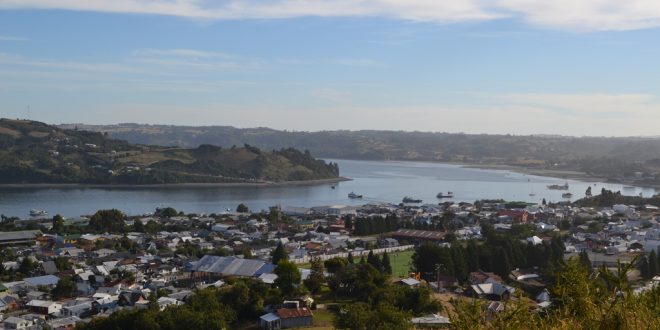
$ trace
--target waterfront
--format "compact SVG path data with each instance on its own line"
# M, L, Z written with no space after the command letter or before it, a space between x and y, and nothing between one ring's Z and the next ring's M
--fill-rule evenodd
M253 210L265 209L273 205L305 207L340 204L363 204L373 202L400 202L405 195L421 199L426 203L437 203L436 193L451 191L455 194L453 201L465 201L472 202L478 199L502 198L508 200L539 202L544 198L548 201L560 201L563 191L546 189L547 185L568 183L574 200L583 197L587 187L591 186L595 195L603 188L619 191L626 195L639 195L650 196L656 192L651 188L629 187L623 185L598 182L587 182L529 175L503 170L469 168L451 164L416 162L401 162L330 160L339 163L341 175L353 180L337 183L334 189L330 183L311 185L236 187L168 187L92 188L70 187L63 188L7 187L0 188L0 214L12 216L27 217L29 209L42 209L48 211L50 215L58 213L71 217L93 213L98 209L117 208L131 215L153 212L156 207L170 206L186 212L213 213L235 208L240 203L245 203ZM364 199L350 199L346 196L351 192L364 195Z

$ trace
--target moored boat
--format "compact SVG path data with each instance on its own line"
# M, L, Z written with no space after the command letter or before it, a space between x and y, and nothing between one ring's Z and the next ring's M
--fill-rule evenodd
M452 191L448 191L447 194L444 194L441 192L436 195L437 198L452 198L454 197L454 193Z
M359 199L363 197L362 195L356 194L353 192L352 192L348 194L348 197L352 199Z

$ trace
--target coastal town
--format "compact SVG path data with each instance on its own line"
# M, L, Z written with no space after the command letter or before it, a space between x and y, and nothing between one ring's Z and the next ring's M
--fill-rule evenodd
M430 302L404 316L409 327L419 329L452 328L461 302L478 302L484 318L490 319L507 310L507 303L517 301L536 313L552 308L555 298L550 287L557 281L552 269L576 259L587 269L627 269L626 274L635 294L656 289L660 280L660 208L651 204L618 204L591 206L587 203L568 202L535 204L497 200L482 200L472 203L443 200L436 204L425 204L415 199L410 203L367 203L358 206L332 205L305 208L274 206L267 210L250 210L249 205L239 204L236 209L209 214L186 213L170 208L159 208L150 214L127 216L119 210L101 210L92 215L67 218L36 210L30 218L1 217L0 329L68 329L81 328L122 311L148 310L157 312L184 306L207 289L231 290L241 283L263 286L264 290L279 290L278 301L263 301L249 316L231 321L228 328L251 329L281 329L285 328L328 329L338 327L337 313L351 314L350 308L342 309L341 303L347 303L341 292L358 280L345 280L351 264L366 265L386 275L384 284L428 295ZM607 203L605 191L594 197L598 204ZM359 294L352 291L345 296L358 299Z

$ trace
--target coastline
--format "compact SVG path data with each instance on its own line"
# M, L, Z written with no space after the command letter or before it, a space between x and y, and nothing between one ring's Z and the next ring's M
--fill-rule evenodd
M81 188L124 189L129 188L134 189L147 188L151 189L156 188L207 188L230 187L276 187L299 186L304 186L336 183L350 181L353 179L341 176L336 178L311 180L272 182L258 182L250 183L246 182L208 183L179 183L157 184L93 184L71 183L22 183L0 184L0 188L37 188L48 189L71 188Z

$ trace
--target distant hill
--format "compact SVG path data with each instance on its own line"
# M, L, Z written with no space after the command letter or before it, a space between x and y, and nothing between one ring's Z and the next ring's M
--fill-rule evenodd
M578 171L623 182L640 181L649 184L659 184L660 176L655 173L660 171L660 138L625 138L497 135L436 133L391 131L340 131L298 132L282 131L266 128L254 128L242 129L226 126L203 126L199 127L131 124L105 125L98 126L77 124L77 128L107 133L111 136L136 143L156 145L170 145L184 147L194 147L204 144L211 144L225 147L248 144L267 150L288 147L308 150L317 157L370 160L406 160L456 162L483 165L502 165L519 166L532 169ZM74 129L75 124L60 126Z
M74 183L97 184L154 184L177 183L237 183L276 182L327 179L337 178L339 174L338 165L314 159L309 152L302 152L292 148L264 151L249 145L225 148L211 145L199 145L192 149L177 147L162 147L145 144L132 144L123 140L109 138L108 134L82 130L60 128L35 121L0 119L0 183Z

